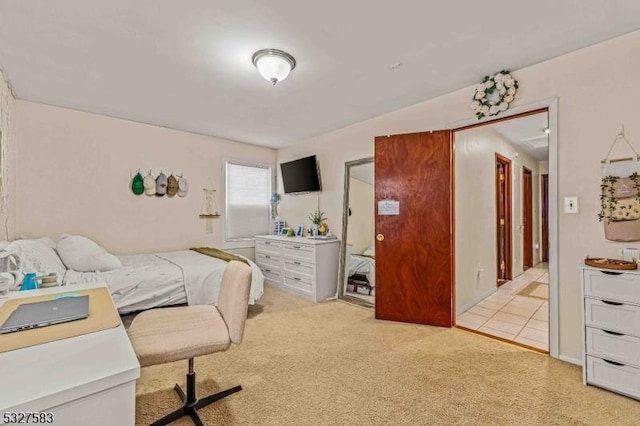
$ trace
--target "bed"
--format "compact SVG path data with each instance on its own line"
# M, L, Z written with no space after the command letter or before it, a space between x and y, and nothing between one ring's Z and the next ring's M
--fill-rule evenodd
M21 273L34 272L39 276L54 273L58 276L58 282L71 289L75 283L104 282L108 287L116 306L121 314L158 307L186 303L190 305L216 304L222 274L228 260L236 255L224 256L225 260L191 250L120 256L112 255L92 241L80 236L63 236L57 244L48 238L15 240L0 247L0 258L3 271L16 268L14 289L19 287ZM255 263L248 259L239 257L252 268L252 280L249 304L255 304L264 292L264 276Z
M360 285L361 281L367 288L372 289L375 287L375 253L373 247L370 247L361 254L355 254L349 253L347 265L348 265L347 276L348 282L356 285Z

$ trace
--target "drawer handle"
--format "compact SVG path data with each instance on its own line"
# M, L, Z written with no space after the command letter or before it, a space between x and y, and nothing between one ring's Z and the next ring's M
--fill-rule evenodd
M297 261L292 262L296 265L301 265L301 263Z
M264 242L265 245L269 245L272 243L270 242Z
M269 255L265 255L265 258L269 259L272 257Z
M624 366L625 364L613 361L607 360L608 359L604 359L602 360L610 364L618 366Z
M603 273L603 274L610 275L621 275L624 273L620 272L606 271L599 271Z
M297 277L293 277L294 280L298 281L302 280L301 279Z
M615 332L607 330L605 330L603 329L602 331L609 334L617 336L624 336L624 334L622 333Z
M298 249L300 249L302 247L298 245L294 245L293 248Z
M266 269L263 271L268 272L272 272L270 269Z
M619 302L614 302L606 300L601 300L603 303L616 306L620 306L624 305L623 303Z

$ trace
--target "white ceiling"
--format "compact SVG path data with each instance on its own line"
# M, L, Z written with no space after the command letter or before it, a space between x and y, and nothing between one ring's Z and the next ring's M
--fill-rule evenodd
M503 69L515 70L640 28L640 2L636 0L569 0L446 2L439 0L368 1L364 0L310 2L287 0L254 1L178 0L121 0L99 1L71 0L0 0L0 66L5 72L17 98L267 146L280 147L471 85L487 74ZM260 77L250 60L254 51L264 48L280 48L294 55L298 65L288 78L274 87Z
M501 121L491 125L491 128L499 133L508 140L533 158L539 161L544 161L548 160L548 134L544 132L548 127L548 115L545 111L537 114Z

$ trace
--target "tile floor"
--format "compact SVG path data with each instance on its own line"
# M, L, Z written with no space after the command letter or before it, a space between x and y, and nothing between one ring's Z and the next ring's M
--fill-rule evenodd
M522 296L515 294L521 289L532 281L548 283L548 264L541 263L527 270L519 276L499 287L497 291L456 318L456 324L463 327L506 339L545 351L549 351L548 334L548 301L538 298Z

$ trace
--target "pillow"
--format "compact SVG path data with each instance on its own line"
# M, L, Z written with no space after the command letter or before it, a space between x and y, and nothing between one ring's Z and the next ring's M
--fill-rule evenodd
M22 273L34 272L38 275L45 275L54 272L58 275L58 279L61 280L65 276L66 268L54 249L49 246L46 242L39 239L16 240L10 243L3 251L14 255L18 262L18 268Z
M375 255L375 248L374 246L370 246L365 250L363 254L367 256L371 256L374 257Z
M56 245L55 241L48 237L47 236L38 238L34 238L26 236L20 236L19 238L22 240L35 240L43 243L53 249L55 249Z
M57 245L57 250L60 257L68 269L72 269L81 272L106 271L121 268L123 263L115 256L109 253L103 248L93 241L88 238L82 236L65 234L60 239Z

